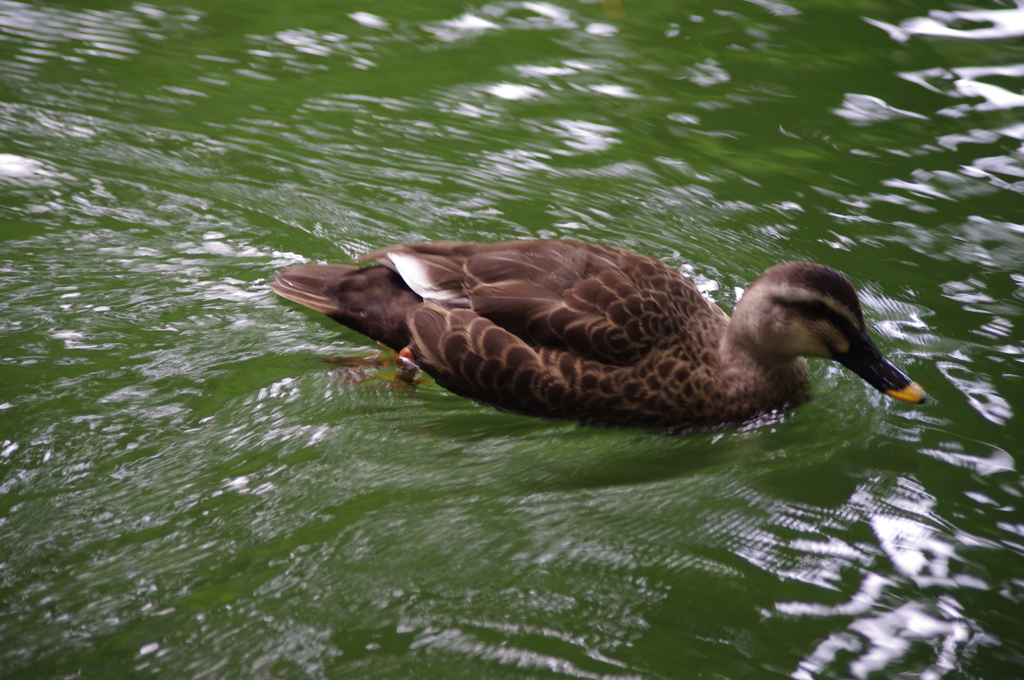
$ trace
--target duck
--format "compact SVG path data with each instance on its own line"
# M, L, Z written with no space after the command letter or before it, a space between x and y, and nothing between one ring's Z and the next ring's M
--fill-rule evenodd
M845 274L824 265L799 261L774 265L757 278L740 297L731 317L701 293L690 279L662 261L626 249L560 238L495 242L427 242L392 245L355 258L353 265L304 264L277 271L269 285L279 296L320 313L398 352L450 392L503 410L540 417L653 428L706 427L741 422L806 401L809 378L807 356L834 360L889 397L914 404L925 401L924 389L886 359L868 333L857 292Z

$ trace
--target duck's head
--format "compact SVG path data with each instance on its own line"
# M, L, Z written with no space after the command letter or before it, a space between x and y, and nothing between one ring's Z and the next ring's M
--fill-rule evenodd
M778 363L790 362L801 356L832 359L847 367L875 388L893 398L914 403L924 402L925 393L919 385L885 359L868 334L857 294L849 280L841 273L826 266L804 262L788 262L771 267L750 286L736 306L728 334L732 343L761 362Z

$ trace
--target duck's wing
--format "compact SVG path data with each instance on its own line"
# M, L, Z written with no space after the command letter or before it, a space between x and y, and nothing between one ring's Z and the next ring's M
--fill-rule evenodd
M376 260L401 276L415 293L445 309L467 308L535 348L552 348L611 365L630 365L688 325L691 318L722 313L703 298L689 280L659 261L624 250L565 240L541 240L483 244L439 242L395 246L367 254L359 260Z
M564 401L573 392L570 374L566 375L558 361L552 361L552 351L540 352L525 341L468 309L449 309L429 301L419 306L409 319L410 347L416 360L440 385L457 394L516 412L543 417L579 417L579 413ZM558 352L573 363L588 361Z

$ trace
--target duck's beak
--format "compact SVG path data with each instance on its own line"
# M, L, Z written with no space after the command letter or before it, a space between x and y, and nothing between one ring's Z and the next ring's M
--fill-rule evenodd
M862 333L851 340L850 349L845 353L833 356L834 360L847 367L878 390L895 399L913 403L920 403L925 400L926 394L919 384L913 381L905 374L886 360L870 337Z

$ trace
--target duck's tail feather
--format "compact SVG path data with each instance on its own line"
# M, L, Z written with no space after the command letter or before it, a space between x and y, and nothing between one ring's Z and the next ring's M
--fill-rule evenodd
M337 296L331 294L331 290L339 287L330 283L339 282L358 268L341 265L321 264L297 265L275 273L273 279L269 284L272 290L282 297L329 316L340 314L343 310Z
M328 264L307 264L278 271L269 285L273 291L285 298L321 313L398 351L407 345L410 339L407 320L412 309L421 304L422 298L411 290L395 272L380 266L358 267Z

